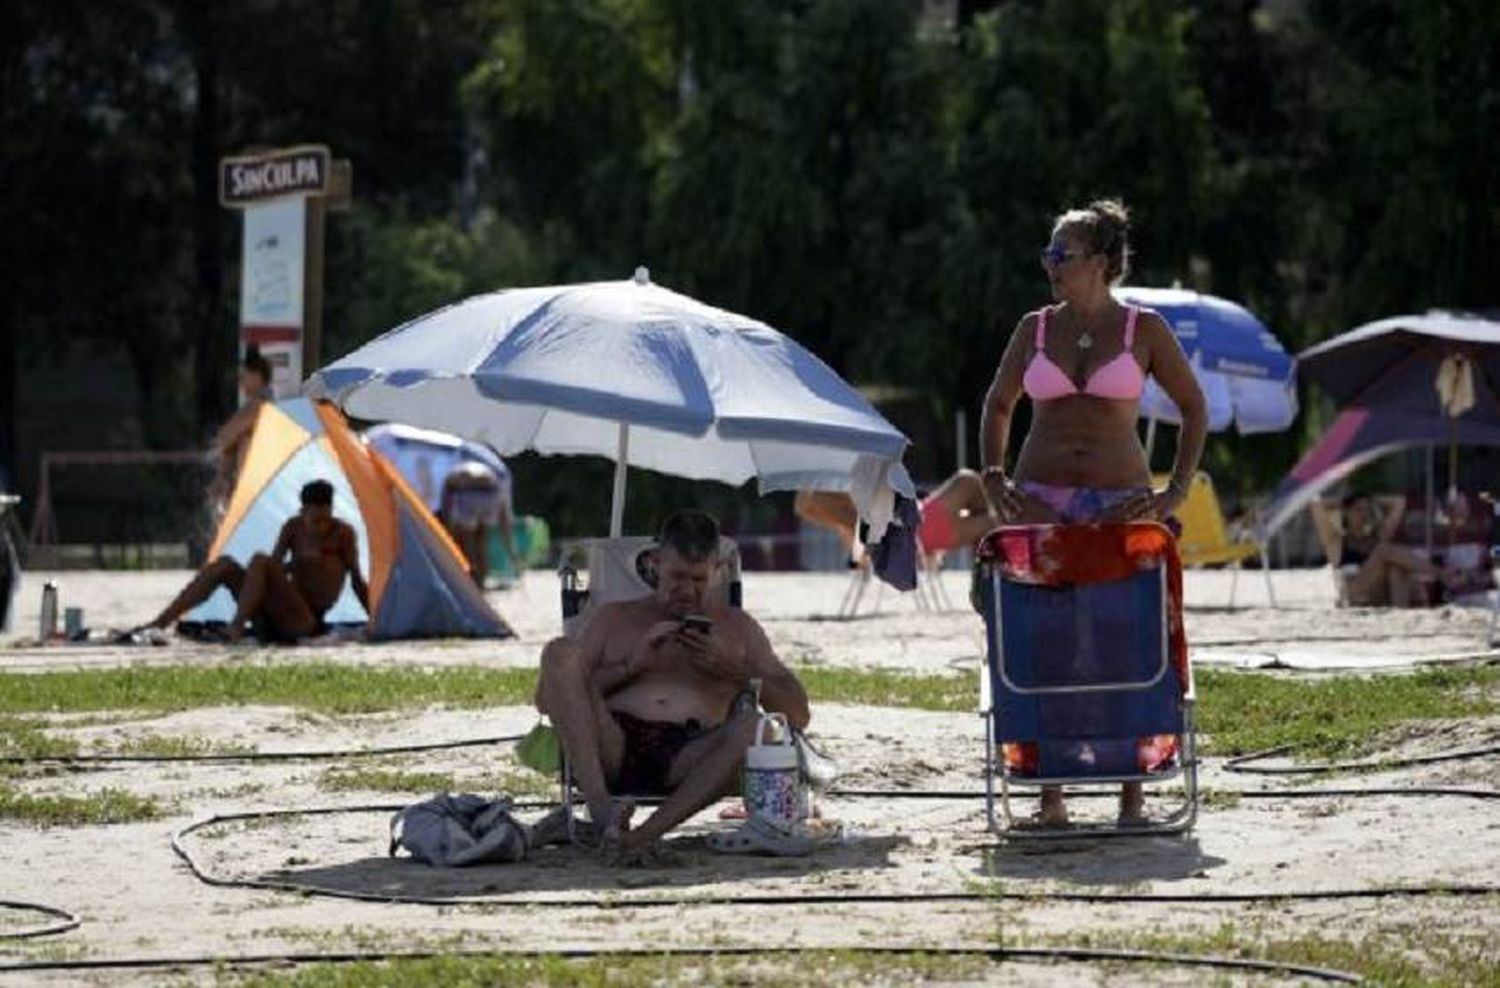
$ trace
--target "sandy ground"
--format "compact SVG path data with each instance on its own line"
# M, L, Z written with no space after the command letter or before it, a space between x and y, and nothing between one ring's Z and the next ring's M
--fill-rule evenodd
M828 798L823 812L846 825L845 841L804 860L727 859L708 852L702 835L729 826L705 812L670 844L676 858L662 868L622 871L602 867L586 850L554 847L523 864L445 872L386 857L388 810L370 810L216 825L185 840L203 868L224 878L271 878L332 889L455 899L454 905L381 904L206 886L171 854L171 833L209 815L291 807L401 804L422 793L330 791L322 782L332 763L123 765L32 776L20 783L29 792L81 792L112 786L161 798L170 815L152 823L51 829L0 823L0 898L41 900L78 911L85 925L60 938L0 942L0 962L30 957L168 957L450 946L531 949L757 945L979 945L1078 942L1080 934L1211 933L1226 923L1261 938L1319 934L1356 941L1374 932L1431 929L1500 941L1500 899L1494 896L1247 903L1125 903L998 899L890 904L650 905L651 900L759 895L1060 893L1205 895L1382 888L1443 883L1500 885L1500 817L1493 804L1459 797L1295 797L1279 794L1290 787L1439 785L1500 789L1500 759L1469 761L1368 776L1286 781L1227 774L1217 759L1205 765L1206 804L1192 837L1070 842L1042 849L1000 844L984 831L981 722L973 716L826 704L815 708L816 735L845 768L844 789L972 791L969 799ZM1485 612L1455 609L1409 612L1335 610L1326 571L1277 573L1278 609L1268 608L1258 573L1240 578L1240 609L1227 610L1227 575L1188 575L1188 629L1198 663L1361 668L1484 653ZM803 662L946 672L979 661L981 624L971 611L920 615L911 601L885 594L879 615L832 621L846 579L836 575L748 574L745 594L784 657ZM22 590L15 628L0 643L0 670L29 671L134 663L297 662L313 657L363 663L527 665L557 628L555 581L535 573L522 587L492 597L519 633L511 643L425 642L264 651L174 643L160 648L37 647L21 633L34 629L38 574ZM275 750L389 745L523 731L535 721L528 709L443 710L332 719L281 708L199 709L153 717L53 718L58 732L110 746L144 734L187 735ZM64 603L83 606L92 626L121 626L147 616L186 574L57 573ZM483 782L485 773L512 767L505 748L475 748L359 761L380 768L451 772ZM1121 972L1095 965L1009 962L989 970L990 979L1022 984L1106 984ZM1435 725L1404 741L1401 752L1500 742L1500 719ZM159 983L162 972L32 975L37 984ZM1131 978L1158 984L1203 984L1202 971L1154 967ZM1109 796L1074 800L1076 817L1106 818L1114 807ZM0 918L0 932L38 918L11 913ZM966 589L954 572L948 592L961 605ZM1228 983L1275 984L1281 980L1255 975Z

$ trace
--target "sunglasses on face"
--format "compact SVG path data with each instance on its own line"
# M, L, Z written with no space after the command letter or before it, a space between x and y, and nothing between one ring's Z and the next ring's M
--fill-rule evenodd
M1080 250L1070 250L1062 244L1054 242L1040 252L1040 259L1044 267L1057 267L1075 258L1082 256L1087 252Z

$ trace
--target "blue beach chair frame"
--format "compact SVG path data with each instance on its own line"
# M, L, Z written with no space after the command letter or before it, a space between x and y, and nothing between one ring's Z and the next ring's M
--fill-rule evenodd
M1121 580L1051 587L1013 578L1001 559L981 563L977 591L986 627L987 655L980 679L980 713L985 723L986 820L990 831L1021 840L1183 833L1195 825L1198 803L1195 697L1189 664L1184 677L1178 675L1171 661L1168 608L1181 605L1170 592L1168 559L1161 558L1159 564ZM1010 804L1011 788L1127 782L1160 783L1181 777L1183 803L1167 817L1139 825L1102 824L1049 828L1018 828ZM1036 635L1049 629L1036 615L1039 595L1052 595L1055 603L1070 608L1077 638L1098 637L1131 645L1135 654L1107 670L1094 669L1081 676L1074 662L1071 678L1037 664ZM1172 733L1180 739L1175 759L1165 768L1143 773L1134 762L1136 737ZM1134 597L1140 616L1122 629L1120 622L1097 621L1096 597L1101 593ZM1016 774L1003 756L996 759L998 745L1008 742L1033 742L1038 748L1038 774ZM1074 715L1113 726L1107 735L1093 735L1088 729L1052 731ZM1094 527L1124 530L1140 524L1160 529L1154 522ZM1055 526L1031 526L1011 531L1041 531ZM1112 747L1115 755L1100 758L1100 750ZM999 800L994 789L997 774L1000 782ZM1004 827L996 819L998 801Z

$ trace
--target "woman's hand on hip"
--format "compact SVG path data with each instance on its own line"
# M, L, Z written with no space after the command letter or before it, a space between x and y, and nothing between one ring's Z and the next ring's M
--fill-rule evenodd
M1184 496L1170 485L1159 490L1150 490L1131 497L1119 503L1104 514L1101 520L1117 522L1143 520L1165 521L1172 516L1184 500Z

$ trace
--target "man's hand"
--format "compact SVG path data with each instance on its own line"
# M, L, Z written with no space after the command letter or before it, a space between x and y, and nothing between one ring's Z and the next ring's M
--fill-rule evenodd
M681 629L680 622L668 620L656 623L647 629L627 663L628 670L632 677L656 665L663 651L682 648L678 636Z
M749 679L749 666L745 646L737 640L732 644L723 637L681 626L677 633L677 637L693 667L702 674L728 682L741 683Z

